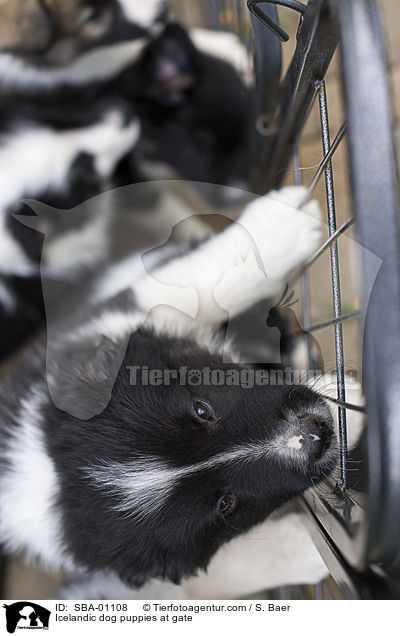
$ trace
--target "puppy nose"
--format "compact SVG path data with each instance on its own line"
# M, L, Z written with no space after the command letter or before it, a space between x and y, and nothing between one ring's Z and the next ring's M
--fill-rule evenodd
M299 418L299 426L303 439L303 444L311 454L317 458L321 457L329 445L332 435L332 431L324 420L313 415L307 415Z

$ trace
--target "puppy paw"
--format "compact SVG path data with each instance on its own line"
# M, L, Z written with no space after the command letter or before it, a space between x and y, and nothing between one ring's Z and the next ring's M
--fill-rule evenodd
M246 305L251 306L259 301L260 297L259 290L266 287L266 282L265 275L259 267L254 253L250 252L245 259L238 258L237 264L226 271L214 290L214 297L219 306L231 315L236 315L240 313L243 303L243 298L246 298ZM240 295L236 290L241 289Z
M268 193L267 198L277 201L294 208L298 209L305 198L307 193L307 188L303 186L286 186L278 190L273 190Z
M297 209L305 197L306 191L305 187L288 187L278 191L273 191L266 196L252 202L239 220L250 233L258 248L267 276L276 280L284 280L291 270L301 265L312 255L322 242L322 230L321 213L317 201L312 201L304 206L304 210Z
M115 166L119 160L133 149L139 138L141 130L139 120L124 108L118 105L114 105L109 107L104 113L100 121L93 126L82 131L77 131L76 139L81 151L88 153L95 158L96 167L100 175L104 178L108 178L113 171Z

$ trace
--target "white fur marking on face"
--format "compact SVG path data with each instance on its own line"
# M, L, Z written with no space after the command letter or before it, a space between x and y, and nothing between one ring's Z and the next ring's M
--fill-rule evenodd
M30 393L21 402L21 407L17 419L18 425L14 427L4 455L7 467L0 479L0 539L11 552L27 551L28 557L41 559L43 563L51 567L73 567L72 560L64 553L61 536L62 523L56 505L59 489L57 474L54 465L47 452L42 427L42 417L41 408L48 398L38 387L33 387Z
M165 461L156 457L147 456L126 464L112 462L102 465L96 465L82 469L85 475L94 482L95 486L103 490L109 490L109 494L117 499L116 509L140 520L156 514L165 504L179 480L203 470L217 467L221 465L240 462L244 463L278 457L280 453L284 454L284 447L281 441L252 443L237 447L199 463L179 468L173 468Z
M287 442L287 447L296 450L300 450L303 448L302 444L302 440L303 442L305 438L300 435L298 436L294 436L290 438Z

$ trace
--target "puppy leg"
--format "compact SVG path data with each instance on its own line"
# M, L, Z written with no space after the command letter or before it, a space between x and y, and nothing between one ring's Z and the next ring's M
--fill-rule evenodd
M126 122L127 114L117 104L114 108L110 107L103 116L99 123L83 131L77 130L77 143L81 148L81 152L86 152L95 157L95 164L98 172L101 177L106 179L110 177L118 161L131 150L136 144L140 135L140 125L137 119Z
M9 223L18 224L18 220L10 219L10 208L21 199L31 197L40 198L45 193L62 193L68 185L71 168L79 155L86 154L93 158L95 168L100 180L110 176L118 160L135 145L140 131L137 120L127 124L122 110L116 106L108 109L100 121L93 125L85 128L56 132L49 128L40 127L25 129L16 132L0 144L0 271L11 274L27 276L38 272L38 266L27 255L18 240L10 229ZM29 217L25 225L44 231L36 217ZM21 170L21 158L23 158L23 170Z
M0 207L5 209L24 197L36 196L49 190L59 191L65 187L65 182L72 164L79 154L86 153L94 157L99 176L105 178L109 176L117 161L134 146L140 133L140 128L136 119L127 124L125 112L117 106L109 108L98 122L89 127L57 132L49 128L41 127L22 129L4 140L0 148ZM23 160L23 169L21 172L21 156Z
M175 303L173 287L189 288L197 293L199 305L197 319L200 324L216 325L242 312L260 300L279 292L281 285L291 270L305 261L319 245L321 240L321 225L317 203L311 202L302 212L297 209L305 194L305 188L291 187L270 194L249 204L237 222L218 235L213 236L193 250L152 271L150 276L145 276L135 287L135 295L139 305L146 313L158 305L162 305L158 312L162 317L173 316L175 327L183 317L171 311L171 306L190 315L192 311Z

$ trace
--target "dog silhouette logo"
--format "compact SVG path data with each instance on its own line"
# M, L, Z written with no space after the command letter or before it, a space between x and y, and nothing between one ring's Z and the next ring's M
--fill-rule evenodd
M294 299L295 294L294 290L289 293L289 285L286 285L285 289L280 299L270 311L266 323L269 328L277 328L280 333L280 353L282 366L289 367L297 360L297 365L301 368L306 368L307 364L311 369L318 370L321 374L324 373L324 362L322 352L318 342L309 332L302 327L292 307L298 303L298 299Z
M8 605L4 604L6 615L6 624L7 632L11 634L15 633L16 629L48 629L49 625L49 620L51 612L47 609L39 605L29 601L21 601Z

